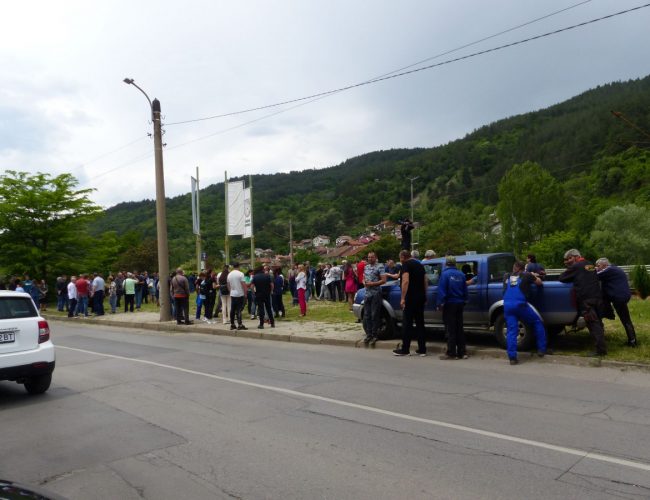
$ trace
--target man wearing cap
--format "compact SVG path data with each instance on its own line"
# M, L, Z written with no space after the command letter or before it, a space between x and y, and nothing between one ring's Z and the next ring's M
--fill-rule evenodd
M602 312L602 293L595 266L590 262L583 258L577 249L569 249L564 256L564 263L567 269L559 276L558 281L565 283L573 283L578 311L583 317L589 331L595 342L596 351L591 355L602 356L607 354L604 336L604 326L601 318Z
M194 323L189 318L189 298L190 292L189 287L189 283L182 269L178 268L176 271L176 276L171 280L172 292L174 299L175 309L177 324L181 324L185 323L187 325Z
M627 335L627 345L631 347L637 347L637 339L635 331L628 308L628 303L631 297L630 287L628 281L627 276L623 270L617 266L611 264L607 258L603 257L596 261L597 275L602 287L603 297L606 301L612 304L624 328Z
M445 268L441 275L437 290L437 307L442 309L444 322L448 340L446 354L439 358L444 360L467 359L466 346L463 323L463 314L464 306L468 299L468 293L465 275L456 268L456 260L454 256L447 255Z

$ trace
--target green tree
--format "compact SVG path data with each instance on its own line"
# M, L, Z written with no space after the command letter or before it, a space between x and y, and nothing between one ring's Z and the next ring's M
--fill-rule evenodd
M504 245L516 253L520 253L522 249L539 241L545 236L556 231L563 229L566 208L561 186L550 173L534 162L526 162L522 164L514 165L501 180L498 187L499 201L497 205L497 215L501 223L501 231Z
M26 272L35 277L47 279L55 272L67 269L88 251L92 250L79 235L85 233L88 222L102 210L87 197L93 189L76 189L77 181L71 174L62 174L55 177L42 173L32 174L9 170L0 177L0 265L11 273L21 274Z
M610 208L598 216L595 227L590 236L590 244L598 255L606 255L609 259L622 264L645 263L650 262L650 216L650 209L632 204Z
M389 258L398 261L398 258L400 250L400 242L393 235L386 235L370 244L365 251L365 255L372 251L376 253L379 262L385 263Z
M633 284L637 292L642 299L646 299L650 294L650 276L645 266L641 265L636 265L633 269L631 275Z

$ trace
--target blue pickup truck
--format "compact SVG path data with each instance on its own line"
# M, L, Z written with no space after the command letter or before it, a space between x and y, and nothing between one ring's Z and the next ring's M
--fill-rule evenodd
M506 347L506 330L503 309L503 279L505 273L510 273L515 259L514 255L509 253L494 253L490 254L465 255L457 257L457 267L465 273L468 280L468 301L464 310L465 330L491 332L501 347ZM552 336L564 330L565 326L574 324L578 314L572 297L572 285L553 281L544 281L542 286L532 286L530 302L542 316L548 335ZM383 299L382 316L379 338L383 340L398 337L402 319L400 304L401 293L399 281L388 281L382 288ZM429 284L424 316L427 328L443 328L442 312L436 309L437 287L440 276L445 266L445 258L437 258L423 261ZM529 350L535 346L534 331L521 323L519 332L518 350ZM363 288L356 293L353 309L355 316L362 320L365 292Z

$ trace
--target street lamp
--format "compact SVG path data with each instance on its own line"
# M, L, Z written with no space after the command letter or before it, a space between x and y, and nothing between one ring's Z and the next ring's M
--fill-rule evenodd
M413 182L418 179L419 179L419 176L418 176L411 178L406 177L410 182L411 205L411 222L414 223L414 199ZM413 251L413 248L414 244L415 243L411 242L411 251Z
M154 131L155 174L156 184L156 212L159 288L160 310L160 322L171 321L171 317L169 285L169 259L165 201L164 177L162 149L161 114L161 105L158 99L151 100L144 90L137 85L132 78L124 78L124 83L135 86L146 98L150 107Z

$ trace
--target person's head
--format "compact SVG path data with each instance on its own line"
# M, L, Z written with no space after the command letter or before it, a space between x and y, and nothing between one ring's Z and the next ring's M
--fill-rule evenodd
M400 262L404 263L405 262L411 259L411 253L409 250L405 249L400 251L399 256Z
M237 269L238 270L240 265L239 262L234 262L232 265L233 269Z
M179 268L176 269L176 274L178 275L182 275L184 274L183 269L179 267Z
M518 274L522 272L525 268L525 264L523 262L516 260L513 264L513 268L512 270L513 274Z
M435 258L436 254L434 250L428 249L425 253L425 259L430 259Z
M387 264L388 267L391 268L395 266L395 261L392 259L388 259Z
M611 264L609 260L605 257L602 257L597 260L595 264L597 269L599 270L603 270L610 266Z
M445 259L445 263L447 267L456 267L456 260L455 256L451 255L446 255Z
M532 263L537 263L535 254L529 253L527 256L527 262Z
M376 263L377 259L376 253L374 252L369 252L367 256L368 262L369 264L373 265Z
M419 251L416 249L415 248L412 252L412 257L416 259L420 258L419 257Z
M298 267L298 271L300 272L304 272L305 268L304 264L299 264Z
M134 275L130 272L127 272L127 278L132 278L133 276Z
M581 253L576 249L571 249L567 251L566 251L564 255L564 263L567 268L582 258Z
M223 266L222 272L223 274L227 274L229 271L229 267L227 264Z
M466 263L467 264L463 264L461 268L461 271L466 274L470 274L471 272L471 265Z

